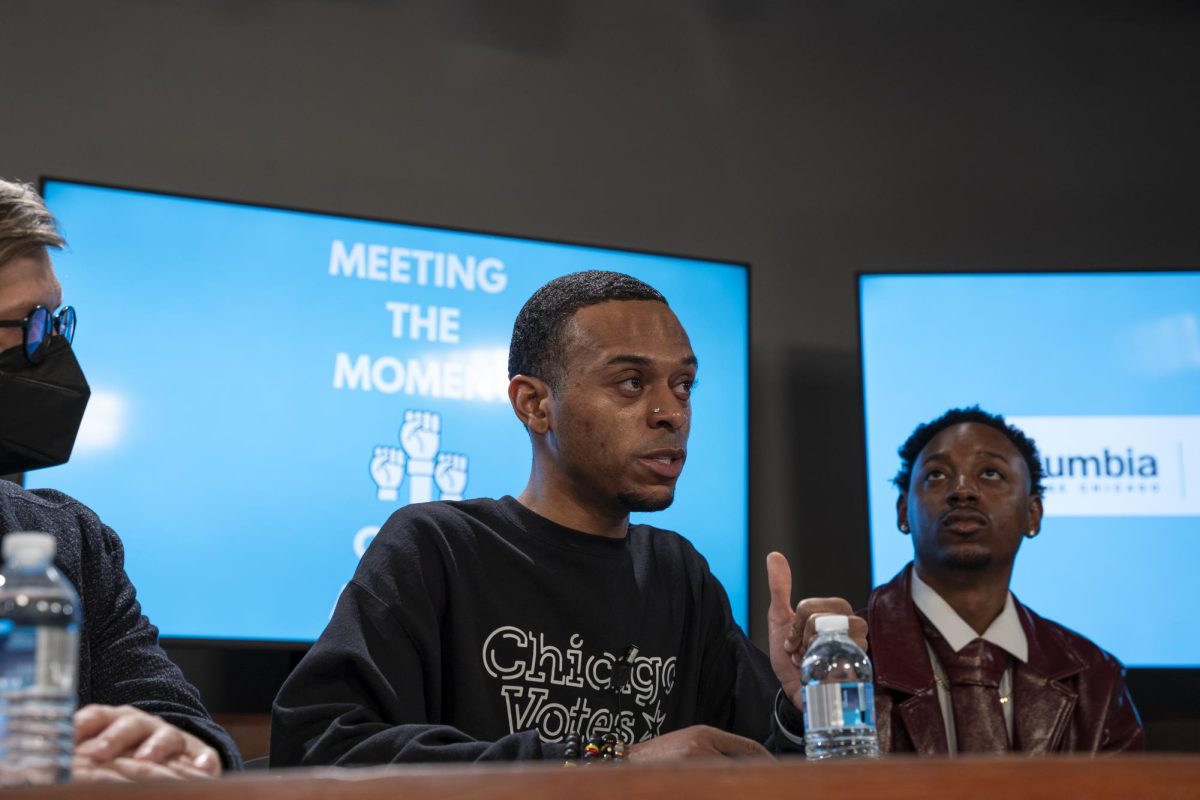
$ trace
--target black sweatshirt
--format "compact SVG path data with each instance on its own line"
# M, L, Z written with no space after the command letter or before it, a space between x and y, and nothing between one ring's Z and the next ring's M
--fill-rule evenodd
M411 505L394 513L371 544L341 596L327 628L283 686L274 704L271 738L271 766L372 764L393 762L560 758L566 732L603 733L613 727L634 742L694 724L707 724L773 745L773 708L779 685L766 657L734 623L726 594L700 554L681 535L644 525L631 525L625 539L614 540L560 527L507 498ZM613 663L631 643L640 648L625 692L608 692ZM789 702L780 706L789 727L798 727Z

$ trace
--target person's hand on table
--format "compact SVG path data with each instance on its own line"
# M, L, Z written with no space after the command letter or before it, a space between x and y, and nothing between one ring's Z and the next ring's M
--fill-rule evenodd
M91 704L77 711L74 718L76 741L72 778L78 781L127 781L153 779L209 778L219 776L222 770L220 758L216 750L195 736L174 726L167 721L130 706L110 706Z
M769 751L757 742L707 725L694 725L658 736L629 746L625 758L631 763L643 763L667 761L688 758L741 757L770 756Z
M800 668L805 652L816 636L815 621L818 616L829 614L841 614L849 617L849 634L860 648L867 649L867 622L854 614L849 602L841 598L808 598L801 601L793 608L791 604L792 576L786 557L774 551L767 556L768 581L770 590L770 604L768 612L768 636L770 661L785 694L797 709L803 709Z
M176 758L164 764L123 756L104 762L97 762L85 756L76 755L73 759L72 768L72 780L78 782L127 782L156 779L161 780L177 780L193 778L203 779L215 777L210 773L197 769L184 758Z

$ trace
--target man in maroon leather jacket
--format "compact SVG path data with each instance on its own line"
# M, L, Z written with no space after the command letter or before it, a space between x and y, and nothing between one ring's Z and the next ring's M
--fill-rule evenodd
M897 476L897 527L913 538L915 560L889 583L873 590L862 619L852 619L851 632L859 642L867 641L875 672L877 724L881 751L945 754L965 749L963 728L1002 725L991 741L1001 750L1007 733L1008 749L1030 753L1137 750L1145 748L1145 735L1127 688L1121 663L1087 639L1037 615L1013 599L1008 589L1015 557L1022 541L1039 534L1042 515L1041 465L1033 441L1001 418L976 408L951 410L915 431L900 449L901 468ZM1006 720L952 713L947 675L928 638L926 625L960 654L980 638L996 644L1007 666L992 713ZM800 602L788 650L797 661L815 632L813 618L823 613L851 613L845 600L816 598ZM959 727L953 743L947 731ZM1002 705L1011 702L1011 714Z
M1028 662L1013 662L1013 749L1032 754L1054 752L1091 752L1145 749L1144 732L1124 680L1124 669L1115 658L1078 634L1041 617L1017 602L1017 613L1029 643ZM868 623L870 651L875 670L877 724L882 752L916 752L929 755L948 753L947 736L925 639L911 594L911 563L894 580L872 592L865 614Z

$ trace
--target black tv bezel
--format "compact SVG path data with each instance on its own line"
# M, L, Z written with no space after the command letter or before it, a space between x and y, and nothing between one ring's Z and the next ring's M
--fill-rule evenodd
M223 204L361 221L425 228L441 231L498 237L526 241L721 264L741 268L745 273L746 296L746 343L747 415L744 425L747 444L747 458L744 480L747 488L746 525L743 558L746 568L746 592L743 609L748 625L751 606L750 541L753 529L753 515L751 467L754 457L750 423L749 407L753 392L752 343L752 264L747 261L735 261L661 250L615 246L556 238L542 237L485 229L415 221L379 216L338 212L309 207L233 199L205 194L171 191L129 184L84 180L52 174L40 174L37 182L39 194L44 198L47 183L51 182ZM222 649L241 650L307 650L316 639L264 639L176 636L164 634L160 637L165 646L187 650Z

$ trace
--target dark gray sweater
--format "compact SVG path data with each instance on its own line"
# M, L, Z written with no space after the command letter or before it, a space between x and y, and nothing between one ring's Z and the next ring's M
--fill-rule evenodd
M79 704L130 705L160 717L206 741L220 753L225 769L239 769L241 758L230 736L208 716L197 691L158 645L158 631L141 612L135 590L124 569L123 546L118 536L87 507L57 490L25 490L10 481L0 480L0 535L18 531L42 531L54 534L57 541L56 566L78 590L84 614L80 642Z

